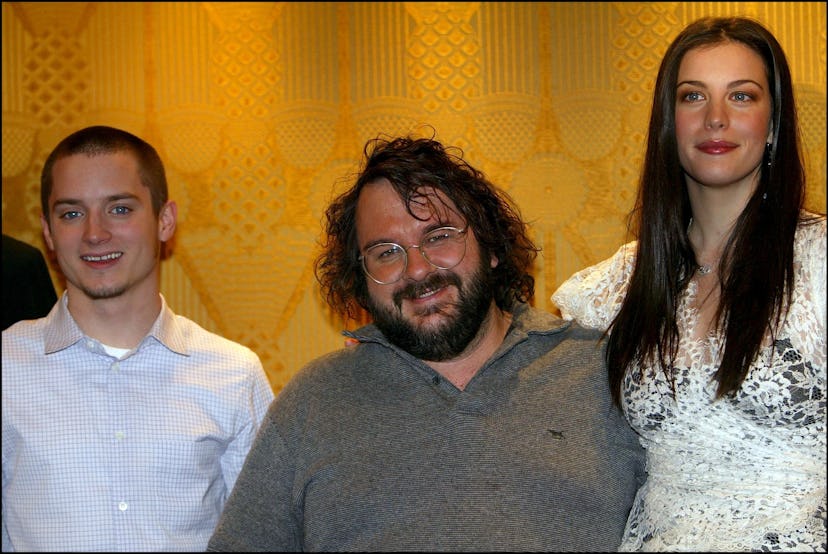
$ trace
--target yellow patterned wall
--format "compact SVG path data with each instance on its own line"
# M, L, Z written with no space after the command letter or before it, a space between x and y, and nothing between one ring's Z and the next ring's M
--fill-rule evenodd
M758 18L777 34L791 61L801 112L809 178L808 206L826 211L826 5L822 2L591 2L511 3L489 2L3 2L2 11L2 231L44 248L39 229L39 176L44 158L62 136L89 124L120 126L145 138L158 149L167 166L172 198L179 202L180 222L171 257L163 263L162 290L174 309L214 331L252 347L261 357L275 391L307 360L342 346L341 328L356 324L337 319L323 305L312 271L325 205L358 168L364 141L381 133L397 134L433 125L440 140L465 148L468 158L517 199L543 252L536 269L536 306L549 308L548 295L570 273L610 255L624 239L624 218L632 203L657 65L669 42L687 22L703 15L741 14Z

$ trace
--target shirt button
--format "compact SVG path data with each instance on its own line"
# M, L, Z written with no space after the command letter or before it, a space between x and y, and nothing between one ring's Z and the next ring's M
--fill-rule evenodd
M433 376L432 381L433 385L437 386L440 382L440 380L439 376Z
M115 372L119 372L120 368L119 362L115 361L117 362L112 363L111 368L112 371Z
M93 341L87 341L87 346L89 349L93 349L95 345Z
M123 512L124 510L125 512L128 508L128 504L126 502L122 501L118 503L118 509Z
M125 435L124 432L120 431L118 431L115 433L115 437L117 440L121 440L124 439Z

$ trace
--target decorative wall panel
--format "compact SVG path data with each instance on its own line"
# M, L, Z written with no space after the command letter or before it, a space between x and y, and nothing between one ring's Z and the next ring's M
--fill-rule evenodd
M158 149L167 166L172 198L179 203L179 227L162 270L162 291L174 309L212 330L251 347L260 355L276 391L307 361L342 346L341 330L364 322L340 320L325 307L312 272L327 203L358 171L365 141L378 135L437 132L437 138L464 149L468 158L517 200L543 252L536 265L536 306L550 310L549 295L566 276L611 254L625 239L625 217L633 202L657 67L670 41L687 22L704 15L746 14L762 21L779 37L791 61L800 110L809 184L807 203L813 210L826 211L826 4L819 2L67 2L3 2L2 11L2 231L45 249L39 230L39 178L45 156L63 136L88 124L120 126L145 138ZM53 276L60 291L64 285L53 263Z

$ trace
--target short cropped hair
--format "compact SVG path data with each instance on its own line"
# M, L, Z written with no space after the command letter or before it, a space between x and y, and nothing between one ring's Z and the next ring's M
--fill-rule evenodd
M164 167L161 159L157 152L149 143L126 131L108 126L90 126L75 132L63 139L53 150L45 161L41 175L41 209L46 220L50 225L49 200L53 186L53 167L58 160L71 156L81 154L91 156L121 152L130 152L138 162L139 179L150 191L153 212L157 218L161 209L168 200L168 186Z

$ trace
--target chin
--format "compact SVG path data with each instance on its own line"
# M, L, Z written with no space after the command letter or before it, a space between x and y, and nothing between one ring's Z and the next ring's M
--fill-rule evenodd
M109 299L121 296L126 290L124 287L99 287L95 288L85 287L80 288L87 297L93 300Z

